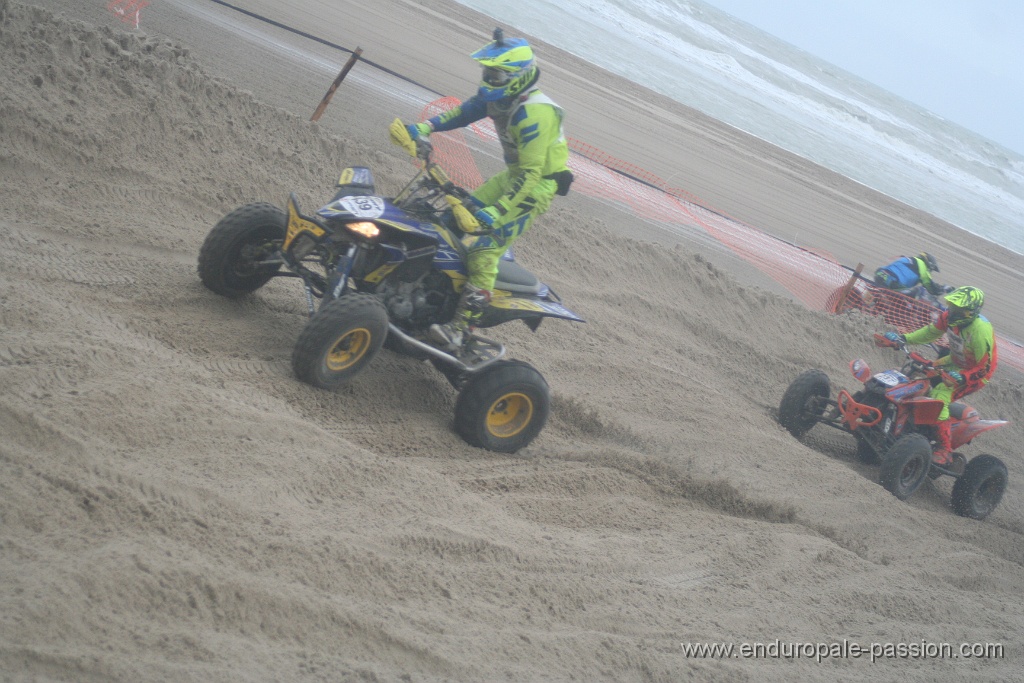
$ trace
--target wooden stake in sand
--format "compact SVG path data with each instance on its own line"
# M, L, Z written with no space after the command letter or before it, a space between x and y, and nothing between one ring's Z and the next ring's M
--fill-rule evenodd
M840 313L843 309L845 302L857 279L864 267L863 263L858 263L848 282L844 286L836 303L831 313Z
M314 122L318 121L326 108L335 91L359 58L362 52L361 47L357 47L339 74L330 87L320 103L314 112L310 120Z

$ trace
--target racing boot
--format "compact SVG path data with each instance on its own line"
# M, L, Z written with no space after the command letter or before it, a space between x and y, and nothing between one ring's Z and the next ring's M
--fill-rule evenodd
M444 325L434 324L429 327L428 337L435 345L444 350L455 353L461 349L469 331L481 317L491 298L492 291L478 288L467 281L452 320Z
M938 422L935 429L936 433L936 443L933 453L933 462L937 465L944 468L949 468L953 463L951 439L951 421L947 419Z

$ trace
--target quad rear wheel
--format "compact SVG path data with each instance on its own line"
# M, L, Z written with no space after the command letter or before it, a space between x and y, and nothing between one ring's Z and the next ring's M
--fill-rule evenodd
M379 351L388 333L388 318L386 308L378 298L370 294L352 293L326 303L309 321L297 340L292 357L293 370L301 381L323 389L333 390L350 381L370 363Z
M918 433L909 433L900 437L883 457L880 472L880 484L900 500L906 500L918 489L927 476L931 466L932 451L930 443L926 437Z
M824 372L817 370L809 370L798 376L788 387L781 400L779 408L779 422L795 437L800 438L815 425L827 406L827 400L830 394L830 380Z
M456 400L454 426L456 431L469 445L493 451L512 453L528 445L544 427L550 411L550 394L548 385L539 372L528 364L517 361L499 361L467 379Z
M221 219L209 232L200 250L197 269L201 280L208 289L222 296L236 297L255 291L267 283L280 268L280 263L260 263L271 258L278 251L286 229L286 214L281 208L267 203L253 203L239 207Z
M951 501L953 509L958 515L979 520L985 519L998 505L1006 489L1008 478L1007 469L1003 462L994 456L986 454L981 454L971 460L967 465L962 476L958 478L953 487Z

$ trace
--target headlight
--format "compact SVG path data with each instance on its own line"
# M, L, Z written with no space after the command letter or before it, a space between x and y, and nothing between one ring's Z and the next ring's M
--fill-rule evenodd
M361 222L347 223L344 225L348 230L366 239L375 239L380 233L380 229L376 224L366 221Z

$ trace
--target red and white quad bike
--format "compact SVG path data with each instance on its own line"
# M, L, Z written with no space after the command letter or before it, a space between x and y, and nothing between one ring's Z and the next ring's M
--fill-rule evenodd
M956 514L980 520L988 516L999 504L1007 486L1008 472L1003 462L993 455L981 454L968 461L960 452L953 452L953 464L943 467L932 462L933 444L942 401L928 397L929 390L946 375L925 357L908 350L905 344L896 344L908 359L903 367L872 374L867 362L859 358L850 363L851 373L865 388L852 394L842 388L834 399L830 397L830 380L823 371L809 370L796 377L784 394L779 405L779 421L793 436L800 438L818 422L849 433L856 437L858 458L868 464L881 464L879 478L881 485L902 501L910 497L928 477L950 476L956 479L952 490L951 505ZM954 451L968 444L981 433L1006 425L1006 420L983 420L977 410L962 402L952 402L950 406L951 440ZM892 346L882 335L875 335L876 344Z

